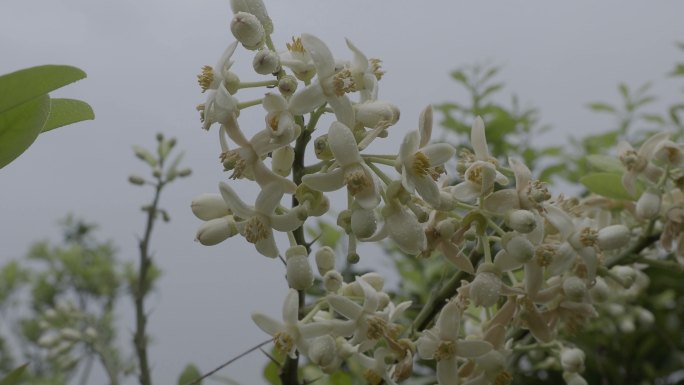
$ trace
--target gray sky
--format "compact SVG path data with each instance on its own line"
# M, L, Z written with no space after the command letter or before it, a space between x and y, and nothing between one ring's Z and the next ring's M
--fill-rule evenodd
M100 225L100 237L113 239L125 261L136 258L136 234L141 233L144 219L139 207L151 198L151 191L127 184L128 174L148 172L145 166L132 156L131 145L153 146L156 131L176 137L194 177L170 185L161 203L172 215L172 223L159 225L152 241L155 256L164 273L159 290L149 302L153 377L157 384L171 384L187 362L194 362L206 371L268 337L251 323L250 313L257 310L279 316L286 285L282 263L261 256L239 236L209 249L192 241L199 222L189 210L190 199L203 192L217 192L217 184L227 176L218 169L216 131L202 132L195 107L204 100L195 79L202 65L213 65L232 39L228 26L231 15L228 0L13 0L0 1L0 73L46 63L73 64L87 71L88 78L53 95L86 99L95 109L96 120L56 130L40 137L29 150L0 172L0 261L24 255L30 242L44 238L59 239L56 222L70 212ZM427 104L455 100L457 88L448 75L456 66L488 61L504 65L501 79L526 102L541 109L543 121L552 124L555 131L541 140L560 144L567 135L593 132L610 127L611 120L594 115L583 106L591 100L618 101L616 85L623 80L634 86L654 80L654 92L663 96L665 105L683 97L675 83L663 77L683 55L672 44L682 37L681 17L684 7L682 1L550 1L546 0L458 1L349 0L342 2L315 0L265 1L275 25L274 41L281 50L290 37L307 31L323 39L337 57L350 58L343 38L348 37L370 57L380 58L387 73L380 83L380 97L401 107L402 117L388 143L396 146L405 132L416 127L418 114ZM221 373L248 384L258 383L265 358L257 353ZM235 56L236 70L243 80L258 79L249 69L253 55L240 47ZM120 315L122 326L121 342L127 345L134 318L126 301ZM264 125L259 108L240 117L243 127Z

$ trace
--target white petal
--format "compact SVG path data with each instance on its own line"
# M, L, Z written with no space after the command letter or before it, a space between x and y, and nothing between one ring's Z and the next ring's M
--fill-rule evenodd
M434 167L441 165L445 163L449 160L455 155L456 151L454 147L447 143L434 143L436 144L431 144L424 147L419 150L425 155L426 155L430 162L430 166Z
M440 198L440 191L438 186L436 182L429 176L425 175L426 176L419 176L415 178L411 178L413 181L415 188L418 192L421 197L429 204L434 207L439 206Z
M252 313L252 319L258 327L269 335L273 335L284 330L284 325L280 322L264 314L260 313Z
M255 246L258 252L263 255L270 258L275 258L278 256L279 252L276 244L271 230L269 230L270 234L264 239L260 239L260 240L256 242Z
M436 372L438 383L440 385L452 385L456 382L454 380L458 377L458 364L456 360L456 356L451 358L438 361L436 367Z
M361 277L357 276L356 281L362 288L364 293L364 299L363 312L370 313L376 311L378 307L379 303L379 299L378 294L376 290L371 284Z
M328 303L334 310L350 320L357 320L361 316L363 312L363 308L359 305L348 298L342 296L336 295L329 295L327 298Z
M494 260L494 264L500 271L505 272L513 270L518 268L522 266L522 264L514 258L508 253L502 249L496 255Z
M315 190L326 192L335 191L341 188L345 185L344 174L344 170L340 168L324 173L320 173L305 175L302 179L303 182Z
M424 230L414 215L400 206L395 209L393 214L387 218L386 222L390 236L400 249L409 254L418 254L427 247L427 241Z
M283 306L282 312L283 320L286 324L295 325L298 321L299 297L299 293L294 289L289 289L286 297L284 301Z
M232 141L233 140L239 147L250 147L251 145L240 129L237 121L234 116L228 121L224 125L226 132Z
M420 143L418 147L425 147L429 142L431 138L433 119L433 110L431 105L428 105L421 113L419 120Z
M639 157L646 158L644 159L650 160L651 157L658 145L669 138L670 134L669 132L661 132L654 135L647 139L641 146L637 152Z
M365 72L368 67L368 59L349 39L345 39L348 47L354 54L352 65L355 70L361 72Z
M231 212L220 194L212 194L206 193L194 198L191 203L191 209L194 215L198 218L206 221L223 217L232 213Z
M471 132L471 146L472 146L477 160L486 160L490 157L485 135L485 126L482 118L478 116L475 120L472 127Z
M450 188L452 195L458 200L464 202L471 202L475 201L480 194L480 190L479 186L469 181L464 181Z
M270 221L272 228L278 231L286 232L288 231L292 231L299 227L303 224L303 220L300 220L298 210L294 209L283 215L275 215L271 216Z
M428 360L433 359L434 355L437 350L439 344L439 340L433 333L428 331L418 338L416 345L420 358Z
M446 240L442 242L441 241L440 246L442 251L447 260L463 271L470 274L474 274L475 272L474 268L470 259L463 254L450 240Z
M411 131L405 135L405 136L400 147L399 154L399 158L403 161L406 166L410 168L412 166L405 163L412 159L414 154L418 151L419 147L419 133L416 131Z
M513 189L502 189L494 192L487 197L484 202L484 208L491 212L499 215L503 215L508 211L520 208L518 192Z
M288 103L283 96L277 93L272 93L270 92L265 94L264 98L262 103L265 109L269 112L278 111L282 111L287 110Z
M530 298L534 298L539 291L543 283L543 272L542 267L533 260L525 264L524 273L525 271L525 290L527 294Z
M575 230L574 224L568 214L559 208L555 206L551 205L545 205L546 212L545 217L553 227L560 232L563 239L567 239Z
M335 63L333 55L325 43L314 35L304 33L301 36L301 42L304 47L310 54L316 68L319 79L328 77L334 74Z
M367 178L371 181L370 185L357 192L354 197L356 202L364 209L373 209L379 205L381 199L380 196L379 186L379 182L376 176L365 163L362 163L361 166L363 168Z
M220 182L219 189L224 200L228 207L238 216L244 219L247 219L257 214L253 207L249 206L241 200L238 194L229 186L225 182Z
M319 83L315 83L295 93L290 99L290 107L289 109L293 115L302 115L310 112L325 103L326 99L322 88Z
M355 119L354 118L355 115L350 99L345 95L338 97L331 97L327 98L327 102L333 110L335 114L337 121L349 127L353 127Z
M468 358L473 358L481 356L487 353L492 350L492 345L488 342L484 341L468 340L463 341L459 341L457 355L461 357Z
M521 192L523 189L527 189L528 185L531 180L531 172L527 166L516 158L509 157L509 164L514 172L516 185L516 189Z
M436 327L438 331L439 338L444 341L456 341L458 338L461 320L461 309L459 304L456 300L451 300L443 307L436 322Z
M344 167L356 163L360 163L362 160L358 150L357 143L350 128L343 124L338 122L333 122L329 128L328 137L328 141L330 148L339 164Z

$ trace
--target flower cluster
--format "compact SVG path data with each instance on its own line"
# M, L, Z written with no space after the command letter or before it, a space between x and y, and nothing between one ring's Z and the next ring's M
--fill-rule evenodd
M362 375L370 384L394 384L410 377L417 365L424 369L433 360L438 384L507 384L515 371L512 357L520 343L534 344L561 368L568 384L583 384L584 353L565 337L598 315L596 306L605 300L608 284L631 288L639 271L622 260L623 255L639 254L656 223L660 223L662 247L684 257L684 196L681 192L683 147L669 140L667 134L656 134L636 151L626 143L619 144L624 186L637 202L625 202L626 209L617 211L608 198L569 199L561 195L553 197L545 183L535 179L523 161L512 155L505 163L491 154L487 145L485 122L478 117L472 124L470 150L459 152L449 143L431 143L433 112L429 106L422 111L416 128L407 132L396 154L370 154L366 148L397 130L400 108L380 98L381 60L370 59L348 39L346 55L336 56L320 38L304 32L278 51L271 39L272 23L261 0L232 1L234 15L230 28L237 42L230 44L215 67L204 67L198 81L208 97L198 108L205 130L218 125L221 166L230 173L229 179L250 179L261 188L253 204L244 201L229 181L219 183L219 193L199 195L192 203L192 210L203 223L196 236L202 245L214 245L239 234L263 256L274 258L282 255L273 230L287 234L290 243L285 252L288 286L281 321L256 312L253 321L274 339L275 347L294 358L301 354L327 374L336 371L345 361L354 360L364 369ZM446 285L433 302L419 304L421 323L406 318L411 302L395 303L383 289L383 277L373 272L347 282L335 267L341 261L356 263L358 242L377 242L388 238L404 253L424 258L443 256L445 261L428 262L453 264L455 285ZM307 243L301 230L308 218L332 213L326 192L346 191L346 205L337 209L336 225L346 236L346 247L316 249L314 255L324 294L307 307L305 294L315 281ZM245 82L231 71L232 58L240 45L251 53L258 81ZM266 122L261 131L244 131L238 122L240 110L263 107ZM264 87L263 97L256 101L243 101L242 89ZM304 165L306 149L311 149L319 161ZM449 162L458 163L456 175L446 175ZM285 195L293 195L293 208L281 204ZM330 124L319 124L324 116L331 118Z

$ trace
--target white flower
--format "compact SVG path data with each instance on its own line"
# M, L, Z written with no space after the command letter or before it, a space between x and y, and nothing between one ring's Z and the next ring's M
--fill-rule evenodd
M305 175L302 180L313 189L326 192L337 190L346 184L348 190L360 206L366 209L376 208L380 201L379 182L372 171L365 163L359 153L356 141L350 129L342 123L333 122L330 127L328 135L328 143L335 158L340 167L326 173L321 173Z
M283 322L278 321L266 315L259 313L252 314L252 318L259 328L274 337L274 343L277 349L288 354L292 358L296 357L295 351L298 350L303 353L307 354L310 339L331 333L331 325L326 322L314 322L306 324L299 321L298 317L299 303L298 292L290 288L283 304L282 315Z
M462 340L459 336L462 310L457 300L450 300L442 309L433 328L425 332L416 343L419 356L423 359L433 359L437 361L437 377L439 385L453 384L458 377L458 357L473 358L481 356L492 350L492 346L489 342L473 340Z
M631 145L625 141L619 142L617 146L619 159L626 169L622 177L622 183L626 190L632 195L636 195L636 180L643 173L651 182L656 182L661 175L662 171L652 164L651 161L662 143L668 139L670 134L667 132L662 132L652 136L643 143L636 152Z
M312 111L326 102L331 106L336 116L337 120L348 127L354 127L354 114L351 102L345 93L352 91L353 80L348 69L335 73L335 61L331 52L324 42L312 35L302 33L301 44L309 53L316 69L317 80L303 90L299 91L292 96L291 103L292 112L296 115L302 115Z
M364 379L371 385L378 385L384 382L386 385L396 385L396 382L390 377L391 365L386 364L386 358L392 355L391 351L386 348L379 348L374 351L373 359L363 354L359 353L356 356L362 366L366 368L363 374Z
M327 300L331 308L349 320L354 327L353 338L349 341L353 346L369 340L373 341L379 339L385 331L387 323L385 318L379 311L379 297L377 292L370 284L360 277L356 277L356 282L362 289L364 294L363 307L346 297L334 294L328 294Z
M455 154L455 149L447 143L428 144L430 137L432 122L432 107L428 106L421 114L419 122L419 131L411 131L405 137L399 152L399 162L401 166L402 184L408 192L413 193L416 189L421 197L432 206L439 206L440 194L436 181L440 174L434 168L443 164Z
M228 46L217 63L213 68L210 66L206 66L202 68L202 72L197 78L203 93L207 90L216 90L223 81L230 77L230 69L233 63L231 58L237 46L237 40Z
M308 51L307 52L302 44L301 38L293 38L291 43L286 43L287 50L283 52L279 53L280 63L284 66L290 68L298 79L304 81L309 81L316 74L316 69L311 56Z
M222 181L219 186L220 191L226 203L235 215L243 219L237 226L240 232L248 242L255 244L257 251L265 256L275 258L279 253L273 235L273 229L284 232L292 231L302 225L300 205L294 208L285 214L279 215L274 212L284 193L281 185L273 183L263 187L256 199L254 207L248 205L243 202L235 191Z
M217 90L210 91L204 104L199 106L198 109L201 114L201 120L203 123L203 129L208 130L214 122L224 125L230 124L231 120L235 119L239 113L238 100L229 93L223 81L218 86Z
M347 46L354 53L354 57L349 68L354 82L355 89L360 92L360 102L373 101L377 99L378 89L378 82L385 72L380 69L380 60L376 59L372 59L368 60L366 56L348 39L346 39Z
M473 147L475 158L466 170L464 174L464 181L451 188L452 194L458 199L466 202L475 200L478 197L487 195L492 192L495 183L502 185L508 184L508 178L498 171L495 164L496 160L490 156L485 135L485 128L483 120L478 116L475 120L471 129L471 146Z
M263 100L263 107L267 110L266 121L267 128L271 138L271 142L279 144L287 144L296 139L301 131L301 127L295 123L294 117L290 110L289 102L281 95L276 93L267 93Z

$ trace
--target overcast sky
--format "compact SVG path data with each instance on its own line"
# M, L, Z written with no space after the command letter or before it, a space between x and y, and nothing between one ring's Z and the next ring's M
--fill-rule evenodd
M228 0L0 0L0 74L39 64L73 64L87 71L88 78L53 95L84 99L93 106L97 120L63 128L39 137L35 144L14 162L0 171L0 262L23 256L32 240L60 238L56 222L70 212L100 225L100 237L114 240L124 261L136 259L136 234L141 234L144 218L139 208L151 198L152 191L127 184L128 174L147 172L146 166L133 157L131 145L153 146L156 131L176 137L194 177L173 183L162 198L162 207L170 211L172 223L159 225L153 237L154 256L164 272L158 292L149 300L153 378L157 384L173 384L186 362L196 362L204 372L268 337L251 323L250 313L257 310L279 316L286 285L282 263L259 256L240 236L210 249L192 241L200 223L189 210L191 198L205 192L217 192L217 183L226 178L217 165L218 148L215 129L208 133L201 130L195 106L204 100L195 80L202 65L213 65L232 39L228 26L231 15ZM290 37L307 31L326 41L336 56L350 58L343 38L348 37L370 57L380 58L387 73L380 83L380 97L400 106L402 119L392 130L395 145L407 130L415 128L420 110L429 104L450 101L460 96L448 73L458 66L486 62L504 65L501 79L528 104L541 108L543 122L553 124L554 132L540 139L559 144L567 135L592 132L610 127L611 120L591 114L584 106L591 100L618 101L616 85L623 80L635 86L651 80L664 105L683 98L675 83L663 77L683 55L672 43L684 39L681 19L684 9L682 1L509 0L505 1L295 0L265 1L275 25L274 41L281 50ZM246 384L258 384L265 358L258 353L221 372ZM235 56L237 73L246 81L257 77L248 71L253 55L240 47ZM120 314L122 344L129 343L133 322L130 303L125 301ZM244 115L243 127L264 125L261 115L256 113Z

